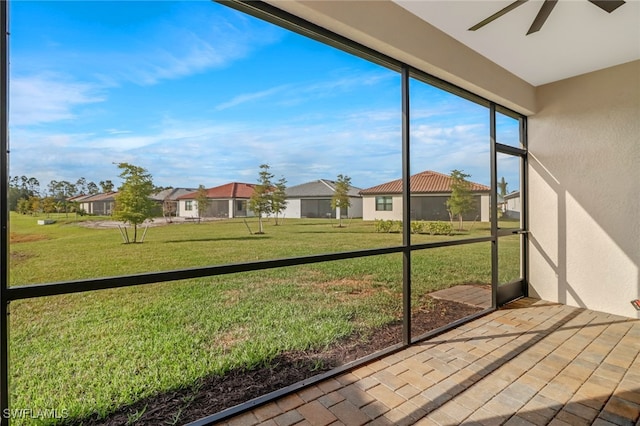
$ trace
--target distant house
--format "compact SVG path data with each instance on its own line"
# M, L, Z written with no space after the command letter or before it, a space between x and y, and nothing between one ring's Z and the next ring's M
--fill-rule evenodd
M66 200L71 203L76 203L79 205L82 201L83 200L93 196L95 194L80 194L82 195L78 195L67 198Z
M196 189L190 188L168 188L152 195L149 197L158 204L160 213L164 216L168 217L173 216L179 216L179 204L178 199L179 197L196 191Z
M112 214L115 204L115 196L118 192L106 192L108 193L103 193L92 195L76 197L72 200L78 203L80 209L84 210L87 214L94 215L108 216Z
M227 184L207 189L208 206L203 216L204 217L229 218L254 216L249 209L248 202L254 190L255 184L233 182ZM198 193L197 190L177 197L178 204L177 211L179 217L198 217L198 208L197 203Z
M337 211L331 207L331 200L335 192L336 182L328 179L321 179L309 182L287 188L285 192L286 194L287 204L283 215L288 218L336 218L338 214L344 217L362 217L362 198L359 194L360 188L355 187L351 187L348 193L351 204L347 211Z
M514 219L520 219L521 205L520 191L515 191L511 193L504 196L505 204L504 217Z
M451 176L433 171L424 171L410 177L411 215L411 220L450 220L446 205L446 201L451 197ZM386 219L403 220L402 185L402 178L359 191L363 198L363 220ZM490 187L480 184L471 182L471 188L476 206L474 210L464 215L463 220L472 220L489 221L489 207Z

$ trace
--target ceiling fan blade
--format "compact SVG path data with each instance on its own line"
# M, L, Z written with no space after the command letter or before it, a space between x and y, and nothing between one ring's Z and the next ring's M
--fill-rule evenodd
M523 4L529 0L517 0L512 3L497 12L480 22L473 26L468 29L470 31L475 31L481 28L491 22Z
M600 8L609 13L611 13L612 12L625 3L625 1L621 0L587 0L589 1Z
M534 33L540 30L544 24L553 9L557 5L557 0L545 0L537 15L527 33L527 35Z

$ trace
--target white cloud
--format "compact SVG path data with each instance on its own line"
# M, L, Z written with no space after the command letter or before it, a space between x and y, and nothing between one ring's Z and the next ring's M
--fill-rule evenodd
M113 135L122 134L127 134L133 132L129 130L110 129L106 129L105 131L109 134Z
M43 73L35 75L11 78L10 83L10 124L18 126L43 124L63 120L74 119L78 114L73 110L80 105L101 102L105 99L98 87L92 84L74 81L70 81L61 75L50 73Z
M144 86L157 84L164 80L177 79L204 72L210 69L223 68L238 60L247 56L256 49L276 42L284 35L284 30L265 24L247 20L243 17L226 15L207 9L198 9L202 16L187 13L188 8L172 18L170 22L163 20L151 26L144 32L131 37L127 45L119 45L117 51L103 51L97 59L104 69L109 69L109 76L100 71L101 80L116 82L127 81Z
M241 94L234 97L228 101L220 104L215 107L215 110L219 111L234 107L249 102L269 97L276 94L280 93L285 90L289 86L283 85L260 91L257 92Z
M215 110L220 111L258 100L266 100L277 96L277 100L271 104L280 106L293 107L323 98L332 98L345 95L349 93L353 93L365 86L370 86L387 80L394 76L391 72L372 72L364 75L352 70L340 70L336 76L330 75L323 81L311 83L302 81L277 86L267 89L238 95L216 106ZM347 77L343 76L344 72L353 74Z

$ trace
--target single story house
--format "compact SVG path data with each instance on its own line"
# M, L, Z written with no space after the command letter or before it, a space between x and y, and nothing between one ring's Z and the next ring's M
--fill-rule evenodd
M150 196L150 198L156 202L161 209L160 212L163 216L169 217L174 216L179 216L179 206L178 197L189 194L197 190L193 188L168 188Z
M323 179L312 181L287 188L285 191L287 203L285 211L283 213L286 218L336 218L339 216L344 217L362 217L362 198L358 192L362 189L351 186L348 193L351 204L347 211L341 212L340 208L332 210L331 201L334 194L337 182L332 180Z
M432 171L424 171L410 177L411 209L411 219L416 220L450 220L446 204L451 195L451 188L452 178L448 175ZM403 220L403 214L402 189L403 191L402 178L359 191L363 198L363 220L370 220L382 219L387 220ZM470 188L476 203L476 209L463 215L463 220L470 220L489 221L490 205L490 187L470 181Z
M108 216L112 214L115 204L115 196L118 192L107 192L81 197L83 198L72 200L79 203L79 208L85 211L87 214L94 215Z
M79 195L73 196L66 199L67 202L73 203L77 203L78 205L84 200L96 194L81 194Z
M521 204L520 191L515 191L504 196L505 204L504 217L509 218L516 219L520 219L521 208Z
M202 217L230 218L239 217L248 217L253 215L249 208L248 203L256 185L246 183L233 182L207 189L208 207ZM197 204L198 190L177 197L178 204L177 211L179 217L198 217L198 208Z

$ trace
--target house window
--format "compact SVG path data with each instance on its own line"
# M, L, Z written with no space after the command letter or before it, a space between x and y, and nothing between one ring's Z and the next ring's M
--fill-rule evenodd
M392 197L390 196L377 196L375 200L376 200L376 211L392 211Z
M186 201L185 202L185 211L192 211L193 209L193 202L192 200L188 200Z

